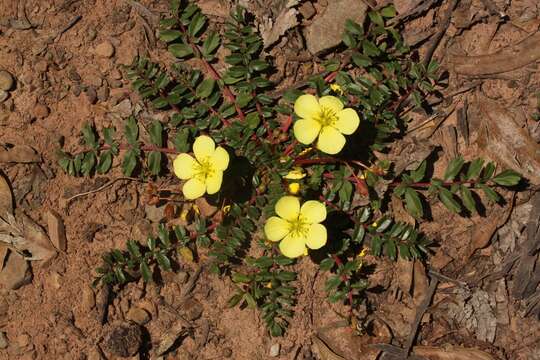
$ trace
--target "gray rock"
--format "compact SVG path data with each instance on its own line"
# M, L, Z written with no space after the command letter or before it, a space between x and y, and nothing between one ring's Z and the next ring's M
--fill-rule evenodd
M367 10L367 6L363 1L355 0L336 0L328 2L328 6L322 14L316 16L313 21L304 31L308 50L314 55L338 45L341 41L346 20L349 19L359 23L363 23Z
M281 344L277 343L271 346L269 354L270 357L275 357L279 356L280 350L280 345Z
M12 87L14 83L14 80L12 75L8 72L4 70L0 71L0 90L9 91Z

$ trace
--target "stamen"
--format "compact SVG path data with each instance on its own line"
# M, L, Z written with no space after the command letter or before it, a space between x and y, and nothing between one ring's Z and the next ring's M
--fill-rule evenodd
M326 126L330 126L334 125L337 120L337 115L333 109L327 107L321 106L321 108L320 112L316 117L315 115L315 120L319 122L323 127Z

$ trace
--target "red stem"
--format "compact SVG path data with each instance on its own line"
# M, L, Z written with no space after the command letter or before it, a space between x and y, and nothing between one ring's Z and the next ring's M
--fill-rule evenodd
M349 289L348 294L348 299L350 306L350 313L352 316L353 308L353 297L352 290ZM332 255L332 257L337 265L339 267L343 265L343 263L340 258L336 255ZM341 277L342 281L346 282L350 280L350 277L346 275L342 275Z

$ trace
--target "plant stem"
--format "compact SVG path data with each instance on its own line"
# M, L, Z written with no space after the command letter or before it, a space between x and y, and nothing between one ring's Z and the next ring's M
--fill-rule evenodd
M455 185L474 185L480 182L476 180L466 180L464 181L447 181L442 183L441 185L445 187ZM430 182L417 182L415 183L407 184L408 187L423 189L430 187L433 184ZM395 187L399 186L404 183L400 181L395 181L389 184L390 187Z
M348 293L348 300L350 305L350 309L349 312L351 316L353 312L353 297L352 290L349 286ZM339 267L343 266L343 263L340 258L336 255L332 255L332 257L337 265ZM341 279L345 282L349 282L351 278L347 275L341 275Z

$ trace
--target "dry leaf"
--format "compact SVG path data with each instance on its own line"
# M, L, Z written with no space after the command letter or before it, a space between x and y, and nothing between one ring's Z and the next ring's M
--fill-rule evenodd
M0 146L0 163L5 162L23 163L27 163L40 162L41 160L40 156L29 146L25 145L16 145L13 147L5 149Z
M345 358L339 355L338 355L329 348L319 337L315 336L312 339L316 349L321 359L322 360L346 360Z
M277 42L280 38L280 37L284 35L286 31L294 27L298 24L297 18L298 12L296 9L288 8L290 9L284 9L277 17L274 22L271 18L262 19L260 26L260 31L262 39L264 44L264 48L266 48Z
M431 360L495 360L495 358L486 352L474 349L470 349L454 347L449 347L448 349L426 346L414 346L413 351L414 355L422 356L427 358Z
M186 335L186 324L184 320L181 320L176 323L170 328L166 331L164 335L162 336L156 351L156 356L160 356L167 352L174 344L180 336Z
M5 245L1 243L0 244L0 272L4 267L4 265L9 248Z
M396 265L396 269L398 285L399 289L404 293L409 294L412 286L413 278L413 269L414 265L413 261L404 260L399 256Z
M48 233L51 241L58 250L62 251L66 251L66 243L67 243L64 224L60 215L53 210L49 210L47 214Z
M13 213L13 200L11 190L9 184L3 175L0 172L0 217L5 213Z

